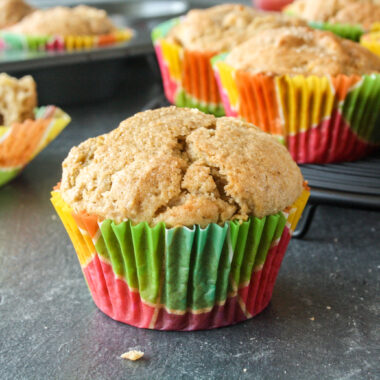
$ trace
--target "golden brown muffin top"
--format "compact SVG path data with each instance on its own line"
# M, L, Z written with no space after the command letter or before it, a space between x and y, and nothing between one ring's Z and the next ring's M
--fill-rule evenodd
M168 107L140 113L123 121L118 128L107 134L88 140L73 148L63 163L63 172L60 190L63 198L76 212L85 212L118 222L128 219L134 223L145 222L154 225L162 221L169 227L198 225L205 226L210 223L221 223L231 220L245 220L250 216L261 217L279 212L292 204L302 192L303 180L300 170L286 149L272 136L263 132L251 124L229 117L217 118L194 109Z
M30 6L22 0L0 0L0 29L5 28L14 24L18 22L26 16L34 11L34 8Z
M257 11L250 7L237 4L226 4L216 6L203 10L195 9L190 11L186 16L179 24L172 28L167 37L189 50L215 52L229 51L238 44L245 41L256 33L261 30L285 26L296 26L305 25L305 21L279 13Z
M75 35L96 35L107 34L115 31L116 29L111 20L107 17L107 13L103 10L87 6L81 5L73 8L58 7L42 10L38 10L34 12L15 25L9 28L10 31L30 35L58 35L62 36Z
M286 8L287 11L292 12L298 16L310 21L314 21L347 24L359 24L368 29L374 22L380 22L380 5L378 1L372 0L297 0Z
M301 27L293 27L289 28L282 28L264 31L232 50L225 61L234 68L255 73L262 73L280 75L315 75L320 76L329 75L334 76L339 74L352 75L363 75L380 71L380 58L365 48L354 42L338 37L332 33Z
M10 126L12 124L16 122L22 122L28 119L34 119L34 109L37 105L37 97L36 84L34 80L31 76L25 76L20 79L13 78L4 73L0 73L0 125Z

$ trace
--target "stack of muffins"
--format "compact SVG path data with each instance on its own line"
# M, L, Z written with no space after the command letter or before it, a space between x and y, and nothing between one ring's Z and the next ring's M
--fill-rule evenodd
M190 108L169 107L138 114L124 121L113 132L88 140L72 149L63 164L62 182L52 192L52 201L75 247L83 272L96 305L111 318L139 327L166 330L194 330L225 326L253 317L269 304L279 269L291 236L309 197L309 190L296 163L323 163L357 159L371 152L380 142L380 58L358 44L341 38L329 32L310 29L307 21L283 14L259 12L243 5L222 5L205 10L192 10L184 17L166 22L155 29L152 34L167 98L172 103Z

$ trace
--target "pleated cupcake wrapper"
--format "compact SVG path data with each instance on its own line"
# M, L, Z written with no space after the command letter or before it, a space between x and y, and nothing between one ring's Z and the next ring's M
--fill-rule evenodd
M248 319L261 312L269 303L277 275L291 235L297 224L309 196L307 187L294 205L283 212L262 219L252 218L243 223L229 222L221 226L214 223L203 229L198 226L191 228L180 227L169 229L160 224L152 228L145 223L133 225L128 221L117 224L110 220L100 222L97 217L75 214L63 200L58 189L52 192L52 202L73 243L94 302L104 313L114 319L137 327L164 330L193 330L214 328L232 324Z
M374 31L376 32L369 33L362 36L360 40L360 44L368 49L374 53L380 56L380 31Z
M71 120L69 116L60 109L54 106L41 107L35 110L35 120L27 120L22 123L16 123L9 127L0 127L0 186L4 185L20 173L23 168L40 152L53 140L57 137L60 132L64 129Z
M212 58L212 62L227 116L238 116L256 125L265 131L277 136L288 148L294 160L299 163L326 163L357 160L371 153L380 143L380 75L350 76L325 77L309 76L271 76L263 74L252 74L234 69L225 62L226 54Z
M211 113L217 116L224 116L224 111L210 61L210 59L216 53L208 52L210 53L190 51L170 41L166 38L171 28L172 28L180 22L179 18L167 21L155 28L152 33L152 37L163 81L165 94L169 102L181 107L190 107L197 108L207 113Z
M130 40L133 36L133 32L131 29L125 28L109 34L97 36L32 36L5 31L0 32L0 50L18 50L41 51L64 51L83 50L110 45Z
M360 25L348 24L333 23L323 22L309 22L309 26L316 29L327 31L329 31L343 38L349 39L358 42L361 36L365 33L365 29Z
M341 37L352 40L358 42L360 41L363 35L369 32L374 32L380 30L380 22L374 23L369 29L365 29L364 27L360 25L349 24L345 24L322 22L309 22L309 26L318 29L322 30L329 31Z
M325 31L329 31L343 38L349 39L358 42L363 34L370 30L374 30L379 28L380 23L374 23L369 30L364 29L363 26L354 24L321 22L315 21L308 22L309 26L315 29L323 30ZM301 17L297 13L291 10L285 10L284 13L292 16Z

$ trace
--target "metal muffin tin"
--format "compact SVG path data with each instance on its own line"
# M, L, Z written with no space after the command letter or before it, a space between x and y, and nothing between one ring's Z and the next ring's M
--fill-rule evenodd
M135 31L135 35L130 41L111 46L71 52L19 51L0 51L0 72L6 72L17 77L28 74L33 75L38 86L40 104L50 104L65 105L94 102L111 97L120 86L129 86L128 62L134 57L143 55L149 58L153 50L150 33L155 26L166 19L176 17L185 13L191 8L205 8L221 2L216 0L195 0L191 1L181 0L145 0L117 1L94 0L90 1L60 0L59 5L71 6L81 4L89 5L105 10L117 26L122 27L128 26ZM51 0L47 1L35 0L30 3L40 8L58 6L57 2Z
M80 2L106 10L117 26L123 27L127 26L132 28L136 33L130 41L111 46L71 52L19 51L0 51L0 72L6 72L18 77L28 74L33 75L38 86L40 104L51 104L64 105L97 101L111 97L121 85L128 85L128 62L130 58L140 55L148 55L153 52L150 34L150 30L158 23L167 18L175 17L186 12L190 6L187 1L134 1L130 2L120 1L102 1ZM68 5L75 5L75 3L66 1L59 4ZM58 4L43 2L43 6L52 6Z

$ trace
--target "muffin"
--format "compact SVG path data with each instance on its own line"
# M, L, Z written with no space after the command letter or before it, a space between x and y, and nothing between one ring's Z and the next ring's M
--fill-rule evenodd
M151 33L161 71L166 96L170 102L180 106L187 106L199 108L200 110L220 116L224 114L224 111L210 63L210 58L219 53L229 51L238 44L245 41L260 30L291 25L305 25L305 22L298 19L277 13L261 12L246 6L235 4L226 4L216 6L203 10L191 10L184 18L171 20L160 25Z
M72 149L63 163L62 181L52 193L52 201L71 238L95 304L106 314L116 320L139 327L163 330L192 330L213 328L228 325L250 318L263 310L270 300L275 280L289 240L307 200L309 193L299 169L285 148L269 135L252 125L234 118L217 118L194 109L170 107L140 113L124 121L112 132L86 141Z
M295 15L309 21L314 27L331 31L342 37L348 38L357 41L364 32L372 29L373 25L380 22L380 5L377 1L371 0L297 0L286 8L285 12Z
M34 109L37 105L37 99L36 84L34 80L31 76L25 76L18 80L18 79L11 77L4 73L0 73L0 125L10 125L17 122L20 123L28 119L34 119Z
M37 108L37 97L36 84L31 76L26 76L20 79L13 78L4 73L0 74L0 186L1 186L13 179L46 145L56 137L69 122L70 118L61 110L53 106L43 107Z
M231 116L238 116L257 125L265 131L277 136L288 148L294 160L299 163L325 163L356 160L372 152L380 143L380 59L368 50L351 41L340 38L331 33L302 27L268 29L232 50L230 54L215 57L213 61L215 71L227 112Z
M2 36L6 43L12 47L16 48L18 43L29 44L31 48L39 48L44 47L48 49L59 48L78 48L89 47L108 44L128 39L132 36L130 29L118 30L104 10L99 9L89 6L81 5L71 8L58 6L53 8L37 10L24 18L20 22L6 29ZM20 38L24 36L24 41L17 40L16 36ZM36 44L39 46L32 46Z
M34 8L30 6L22 0L1 0L0 5L0 29L5 28L17 23L25 17L34 11Z
M108 17L106 11L83 5L72 8L58 6L53 8L37 10L28 16L24 18L17 24L9 28L9 30L18 33L29 35L53 35L68 36L72 35L83 36L92 36L112 33L117 29Z

